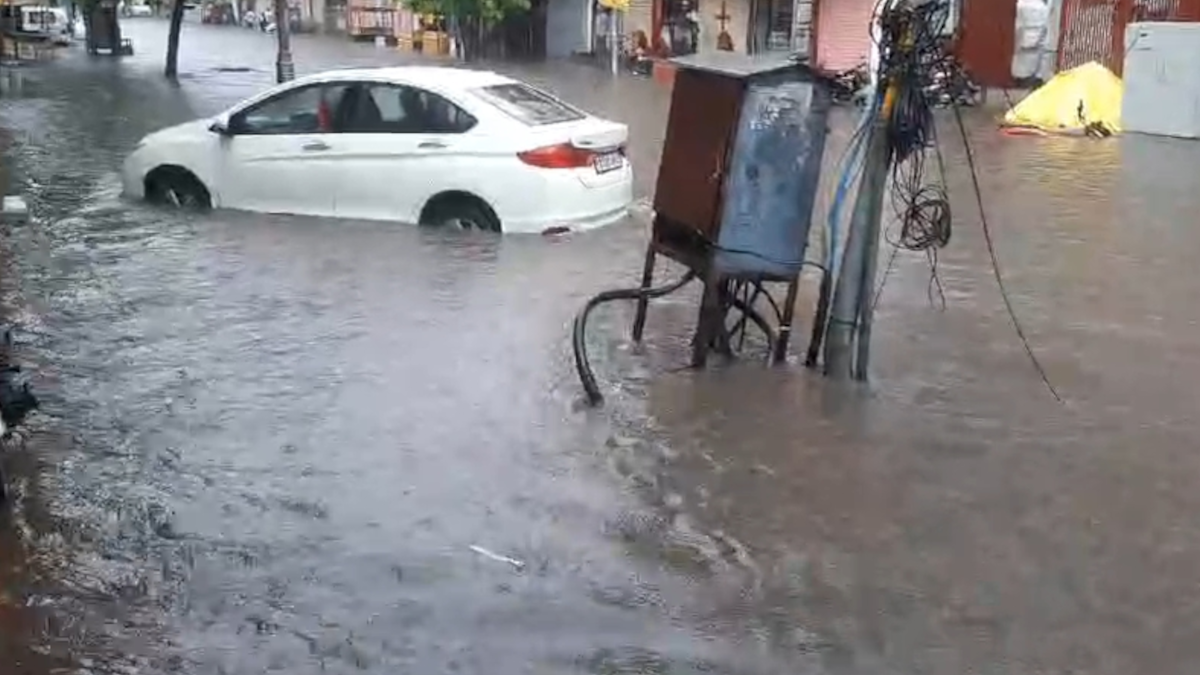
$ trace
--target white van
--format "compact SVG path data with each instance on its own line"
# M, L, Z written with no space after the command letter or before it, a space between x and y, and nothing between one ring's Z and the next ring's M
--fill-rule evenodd
M49 35L53 41L59 44L70 44L73 38L73 31L69 17L65 9L60 7L36 6L26 5L20 7L21 16L19 31L26 33Z

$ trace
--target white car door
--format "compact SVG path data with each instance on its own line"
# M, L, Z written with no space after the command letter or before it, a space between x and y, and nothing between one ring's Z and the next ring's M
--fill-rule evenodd
M348 86L343 83L322 83L289 90L237 112L229 118L229 135L222 140L220 183L217 188L222 206L259 212L325 216L334 216L339 167L335 157L341 140L336 131L336 118L345 111L341 100Z
M425 200L443 189L461 189L464 184L464 157L470 156L472 138L468 132L476 121L466 112L441 96L413 87L382 83L364 82L356 94L356 112L339 137L339 165L343 167L336 206L337 216L348 218L416 222Z

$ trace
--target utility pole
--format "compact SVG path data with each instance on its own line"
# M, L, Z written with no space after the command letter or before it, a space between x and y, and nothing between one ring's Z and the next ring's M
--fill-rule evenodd
M295 69L290 47L290 14L288 0L275 0L274 5L276 30L278 49L276 65L277 83L284 83L295 78Z
M611 72L614 76L619 74L620 29L619 24L618 10L614 7L610 7L609 12L609 32L610 60Z
M887 103L872 123L861 177L847 237L845 254L834 293L825 344L825 375L838 379L866 380L874 286L884 194L886 190L890 158L887 134Z

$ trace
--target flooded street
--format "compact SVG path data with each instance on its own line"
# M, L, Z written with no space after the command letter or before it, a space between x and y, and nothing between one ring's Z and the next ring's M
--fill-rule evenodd
M630 306L598 312L589 339L610 404L584 411L570 356L569 321L590 294L637 280L646 239L645 208L624 224L560 240L431 232L411 227L226 213L187 216L118 199L120 161L146 132L223 109L271 83L272 38L242 29L186 25L177 87L160 78L167 23L152 19L125 22L138 54L126 60L86 59L77 48L56 63L4 72L0 109L8 184L29 198L34 220L11 228L0 249L0 291L43 406L28 448L7 458L21 500L0 529L0 661L4 675L171 673L210 675L353 673L884 675L1191 674L1200 660L1200 419L1200 309L1192 267L1200 236L1189 223L1200 203L1200 145L1136 137L1109 141L1002 137L982 110L969 120L999 258L1013 302L1063 404L1048 393L1014 334L995 284L956 133L943 126L956 230L938 265L948 309L930 307L925 257L901 252L879 302L870 389L837 387L796 365L772 372L752 362L686 372L695 290L652 306L644 351L627 345ZM651 197L668 97L655 83L561 63L506 68L592 111L629 124L639 198ZM400 55L329 38L296 37L297 71L402 61ZM807 337L815 280L809 278L797 335ZM837 121L830 161L844 144L846 120Z

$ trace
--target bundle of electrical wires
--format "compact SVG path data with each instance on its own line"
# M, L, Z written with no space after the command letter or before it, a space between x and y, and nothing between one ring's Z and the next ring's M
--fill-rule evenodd
M879 55L877 99L883 102L879 113L885 117L892 172L892 205L900 224L900 237L890 240L894 248L888 267L889 271L897 251L903 249L926 252L931 266L930 299L936 289L944 308L945 300L937 272L937 250L948 244L951 236L951 213L945 187L945 164L939 147L933 113L936 104L934 76L938 72L953 68L945 34L952 0L881 0L878 11L879 35L876 45ZM963 145L984 236L996 281L1014 329L1032 363L1049 391L1056 400L1062 400L1034 352L1017 317L1002 276L993 243L971 147L959 105L954 105L954 116ZM941 181L935 184L927 179L925 156L931 148L935 154ZM875 303L887 277L887 271L875 295Z
M933 75L944 60L948 58L944 33L949 19L949 0L883 0L878 16L879 29L876 45L879 56L878 80L882 95L891 97L886 103L888 138L894 162L900 165L915 153L925 151L935 140L933 110L935 102L930 94Z
M935 184L926 178L926 153L932 148L937 154L939 173L944 177L944 165L938 148L933 111L936 102L932 94L932 79L938 65L950 58L945 47L945 29L949 20L950 0L880 0L875 11L879 33L872 35L879 57L874 79L875 89L852 136L842 162L827 225L826 268L836 270L844 205L861 174L872 125L881 113L884 117L892 170L892 206L900 226L900 236L888 238L895 247L928 252L946 245L950 238L950 211L942 180Z
M886 131L891 164L891 203L899 228L899 236L887 235L893 249L889 270L898 250L925 252L931 268L929 294L932 303L935 291L944 307L944 295L937 274L937 250L947 245L951 236L951 211L945 188L945 168L938 141L933 111L936 105L933 77L951 56L946 48L945 30L949 19L949 0L883 0L878 16L879 90L886 122ZM933 182L928 175L927 155L931 151L936 155L939 180Z

